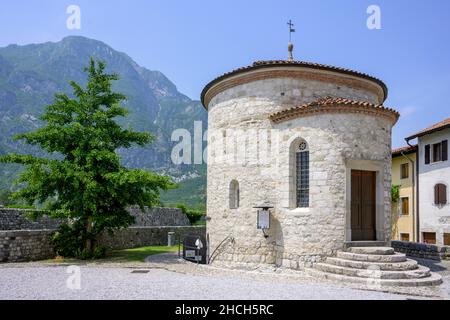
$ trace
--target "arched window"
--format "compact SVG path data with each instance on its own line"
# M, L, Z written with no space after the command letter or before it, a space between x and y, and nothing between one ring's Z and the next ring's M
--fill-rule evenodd
M446 205L447 203L447 186L443 184L436 184L434 188L434 203L437 205Z
M230 183L229 192L229 205L230 209L237 209L239 206L239 196L240 198L239 189L239 185L238 181L234 180L233 179Z
M295 164L296 168L296 197L297 207L304 208L309 207L309 151L307 143L305 141L301 141L298 146L296 153L296 160Z

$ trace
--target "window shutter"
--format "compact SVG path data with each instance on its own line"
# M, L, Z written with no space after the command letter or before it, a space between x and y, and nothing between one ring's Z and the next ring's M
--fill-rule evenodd
M436 186L435 184L434 191L434 202L437 206L439 203L439 184L437 184Z
M439 203L443 205L446 204L447 204L447 187L445 185L441 184L439 186Z
M430 164L430 145L425 145L425 164Z
M442 161L447 161L448 159L448 142L449 141L445 140L443 141L442 142Z

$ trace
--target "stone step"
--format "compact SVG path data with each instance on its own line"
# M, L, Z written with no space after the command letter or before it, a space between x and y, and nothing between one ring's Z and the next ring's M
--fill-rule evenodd
M428 286L436 286L442 284L442 277L434 272L428 277L416 279L375 279L356 277L349 276L338 274L329 273L314 269L308 268L305 269L306 273L313 277L322 279L347 283L365 284L370 289L376 290L380 288L387 287L396 286L405 287Z
M414 270L394 271L390 271L375 269L359 269L344 267L326 263L318 263L314 265L318 270L329 273L339 274L354 277L368 278L377 279L417 279L426 277L430 276L430 269L426 267L422 266L418 266L418 268Z
M407 261L401 262L380 262L358 261L350 260L339 258L332 257L328 257L326 260L327 263L343 267L346 267L360 269L379 268L380 270L393 271L397 271L414 270L418 268L418 264L416 260L407 259Z
M351 247L383 247L387 245L387 243L383 241L348 241L344 243L345 248L347 249Z
M347 249L348 252L360 254L377 255L392 255L395 253L393 248L389 247L351 247Z
M365 254L361 254L349 252L338 251L337 253L337 257L343 259L351 260L356 261L380 262L403 262L407 261L406 255L401 253L395 253L391 255L385 255Z

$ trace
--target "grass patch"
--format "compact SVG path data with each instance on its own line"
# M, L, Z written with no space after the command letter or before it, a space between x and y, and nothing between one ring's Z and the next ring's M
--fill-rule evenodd
M167 246L149 246L129 249L113 250L108 250L106 257L102 259L92 260L82 260L71 258L57 257L53 259L45 260L42 262L53 263L65 263L63 264L71 263L75 264L78 263L101 262L144 262L146 257L151 255L165 253L174 252L178 252L178 245L169 247Z
M106 259L111 261L118 262L144 262L145 258L151 255L163 253L176 252L178 251L178 245L169 247L167 246L151 246L129 249L115 250L108 253Z

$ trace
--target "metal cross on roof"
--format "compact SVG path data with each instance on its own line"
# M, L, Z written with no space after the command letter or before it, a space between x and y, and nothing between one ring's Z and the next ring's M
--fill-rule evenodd
M294 31L295 33L294 25L290 19L289 22L287 24L289 27L289 42L291 42L291 35Z

